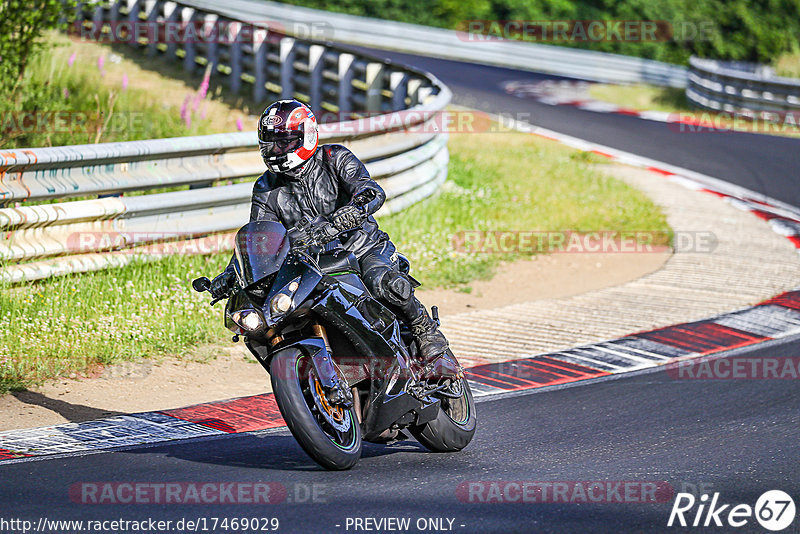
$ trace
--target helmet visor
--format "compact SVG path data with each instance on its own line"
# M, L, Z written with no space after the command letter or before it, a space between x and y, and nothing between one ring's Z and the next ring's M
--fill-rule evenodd
M274 157L287 155L295 151L301 147L303 143L303 134L300 132L271 132L266 139L259 139L260 150L263 157Z

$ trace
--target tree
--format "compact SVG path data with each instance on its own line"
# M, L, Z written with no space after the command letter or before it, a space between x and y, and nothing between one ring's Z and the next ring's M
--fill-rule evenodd
M25 71L31 59L42 47L42 34L47 30L56 28L67 22L66 14L71 13L75 5L75 0L0 0L0 96L7 97L15 92L24 78Z

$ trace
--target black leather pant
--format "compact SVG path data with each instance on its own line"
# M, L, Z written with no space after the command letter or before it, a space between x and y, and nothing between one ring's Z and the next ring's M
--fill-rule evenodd
M383 290L381 286L381 280L388 270L399 271L399 264L396 254L396 247L389 239L380 241L366 253L359 258L363 281L372 296L388 307L409 325L423 313L422 305L415 296L412 288L410 298L399 306L383 298Z

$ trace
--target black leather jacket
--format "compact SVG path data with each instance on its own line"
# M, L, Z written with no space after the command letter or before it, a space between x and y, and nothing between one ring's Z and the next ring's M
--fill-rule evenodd
M388 239L388 235L380 229L372 215L381 207L385 199L385 192L370 176L364 165L352 152L342 145L329 144L320 146L309 161L300 178L292 179L284 175L277 175L267 171L254 184L250 220L272 220L282 223L287 229L292 227L304 216L315 217L319 215L329 215L350 202L353 197L369 190L374 191L374 198L364 207L369 215L360 227L342 234L340 238L346 249L351 251L359 258L377 244Z

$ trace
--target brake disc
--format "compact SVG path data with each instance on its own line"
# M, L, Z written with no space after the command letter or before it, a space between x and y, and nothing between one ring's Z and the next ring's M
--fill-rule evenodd
M313 374L309 377L311 392L315 403L322 417L334 428L340 432L346 432L350 429L351 423L351 419L349 416L349 411L338 405L332 405L329 403L322 385Z

